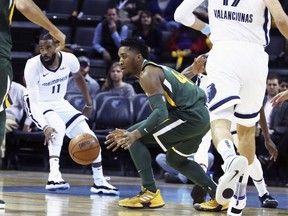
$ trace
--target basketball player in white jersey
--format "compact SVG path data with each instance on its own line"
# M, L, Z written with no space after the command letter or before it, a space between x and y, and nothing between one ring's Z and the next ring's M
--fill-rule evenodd
M262 167L260 162L255 154L253 163L249 167L249 174L252 179L255 186L258 192L260 203L261 201L261 207L268 208L276 208L278 205L278 201L271 196L266 188L266 184L264 179ZM197 75L197 79L195 83L206 92L207 92L206 88L207 76L202 73L206 72L205 66L208 55L207 53L196 58L191 66L186 68L182 73L188 78L191 79ZM210 147L211 131L208 131L206 135L204 136L200 145L197 151L194 156L196 162L206 167L208 166L208 151ZM268 145L272 150L273 148L277 155L277 149L271 138L268 130L264 111L261 108L260 118L259 122L261 126L264 136L266 146ZM236 131L236 125L233 120L231 127L231 132L233 135L233 141L237 149L238 148L239 142L238 137ZM195 205L196 209L201 210L208 210L213 211L213 205L208 209L201 209L201 205ZM203 194L203 192L199 191L199 188L197 188L199 194ZM195 192L194 194L195 198L197 195Z
M56 51L57 45L50 34L44 34L40 36L39 43L40 54L28 60L25 67L24 74L28 91L28 95L25 99L27 112L37 126L44 131L46 142L49 152L50 171L46 188L48 190L64 190L70 187L68 183L63 180L59 167L59 159L65 133L69 138L73 138L78 135L84 133L88 133L96 137L89 127L85 120L85 116L89 116L93 111L92 101L88 92L85 80L79 71L80 66L76 56L70 53ZM103 175L102 167L101 163L102 159L100 154L92 164L94 183L90 190L93 193L98 193L118 195L118 190L107 182ZM71 72L75 80L85 99L86 104L83 109L83 115L72 106L69 102L64 99L64 95L66 94L67 84L70 72Z
M212 140L215 146L222 157L224 162L223 167L224 175L220 178L216 193L216 201L222 205L229 202L228 215L242 215L242 211L246 205L246 188L249 176L248 165L253 163L255 152L255 124L259 119L259 114L265 92L265 84L268 72L268 55L264 49L269 42L269 38L270 22L271 18L268 10L263 0L225 0L221 1L209 0L208 3L209 25L196 18L192 12L204 0L184 0L176 10L174 16L175 20L185 25L200 31L204 34L209 35L213 46L209 54L206 66L207 74L207 79L208 101L210 113ZM236 155L234 148L232 133L230 132L232 119L235 119L237 126L237 132L239 139L239 144L238 151L241 156ZM211 205L215 205L215 203L206 202L199 206L204 208Z
M276 25L284 37L288 38L288 27L287 29L288 23L288 18L287 14L286 14L278 0L264 0L265 3L273 17L276 24Z

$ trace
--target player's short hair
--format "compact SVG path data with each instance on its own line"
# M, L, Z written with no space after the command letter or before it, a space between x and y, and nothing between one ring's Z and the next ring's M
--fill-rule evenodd
M39 40L53 40L52 34L51 36L49 32L47 33L42 34L39 36Z
M139 53L144 57L142 58L148 59L149 57L149 53L147 45L146 45L144 40L140 37L132 36L133 37L129 37L124 40L121 41L121 46L125 46L130 48L130 49L135 51Z

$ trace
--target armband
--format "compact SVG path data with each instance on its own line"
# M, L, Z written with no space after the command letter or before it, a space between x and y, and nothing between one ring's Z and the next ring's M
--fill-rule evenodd
M203 29L202 28L201 33L205 34L206 35L210 34L211 33L210 26L209 25L205 23L205 25Z

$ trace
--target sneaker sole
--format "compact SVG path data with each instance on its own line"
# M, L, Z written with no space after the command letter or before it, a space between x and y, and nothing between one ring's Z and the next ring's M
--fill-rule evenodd
M266 204L262 204L261 207L266 208L277 208L278 204L278 202L276 201L268 201L270 202L266 202Z
M108 190L102 189L96 189L92 187L90 190L91 193L99 194L112 195L119 195L119 191Z
M144 206L138 206L140 207L136 206L125 206L125 204L121 205L119 203L119 206L132 209L142 209L146 208L147 209L151 209L160 208L164 206L166 204L163 204L155 206L149 206L149 203L140 203Z
M238 156L234 158L230 164L230 166L226 172L224 174L219 181L216 191L216 195L215 199L219 204L224 205L228 203L230 199L233 195L236 188L236 184L239 179L239 178L244 172L248 166L248 161L245 157L241 156Z
M51 191L62 190L66 190L70 188L70 186L68 183L64 185L57 185L59 186L51 185L46 185L45 189Z

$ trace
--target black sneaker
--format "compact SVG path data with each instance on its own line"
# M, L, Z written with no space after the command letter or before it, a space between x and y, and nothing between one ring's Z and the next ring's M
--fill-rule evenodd
M193 200L193 205L197 203L202 203L206 201L206 199L207 191L203 189L203 188L196 184L193 188L191 192L191 196Z
M278 204L278 201L271 196L271 195L267 193L265 194L261 197L259 197L259 199L261 203L261 207L266 208L277 208Z

